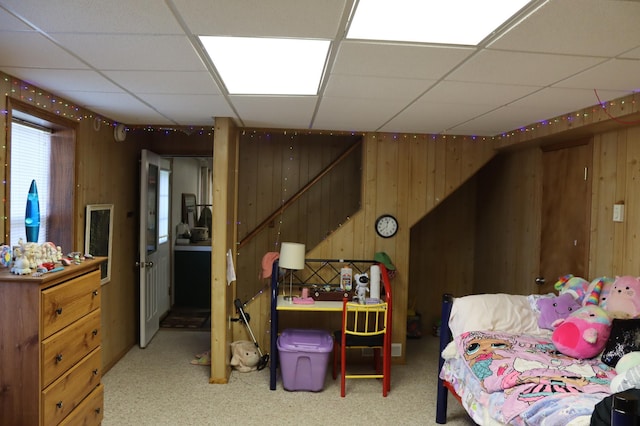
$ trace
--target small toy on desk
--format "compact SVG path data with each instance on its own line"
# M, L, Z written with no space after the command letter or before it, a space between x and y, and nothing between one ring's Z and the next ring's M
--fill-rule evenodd
M314 304L315 300L311 297L309 297L309 290L307 287L303 287L301 291L301 297L293 297L293 303L296 304Z
M366 295L369 291L368 285L369 279L367 272L362 274L356 274L355 276L356 288L356 292L358 300L360 304L366 304Z

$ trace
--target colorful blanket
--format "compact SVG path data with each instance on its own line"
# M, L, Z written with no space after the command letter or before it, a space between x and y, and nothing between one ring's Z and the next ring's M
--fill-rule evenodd
M482 391L488 393L504 392L504 403L501 408L501 416L506 423L528 411L538 412L551 403L557 407L558 399L568 398L567 401L586 394L595 396L597 401L610 392L610 381L615 375L615 371L596 358L581 361L558 353L550 339L543 337L495 332L479 332L475 331L462 334L455 339L458 350L464 360L467 367L479 381ZM535 410L530 410L536 404Z

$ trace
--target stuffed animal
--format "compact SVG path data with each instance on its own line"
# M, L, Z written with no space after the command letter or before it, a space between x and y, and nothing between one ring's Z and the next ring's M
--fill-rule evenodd
M586 298L590 283L586 280L584 278L576 277L571 274L567 274L567 275L560 277L558 281L554 285L554 289L558 291L559 295L565 294L566 293L571 294L582 306L584 303L584 299Z
M606 309L610 316L617 318L634 318L640 315L640 277L624 276L616 276L615 280L610 290L606 305Z
M582 359L592 358L601 352L605 346L611 330L611 320L605 310L595 305L588 305L579 309L560 322L556 327L552 335L552 340L558 351L573 358Z
M240 372L248 372L257 370L257 366L259 362L260 358L256 345L252 342L248 341L236 341L231 343L231 352L232 356L230 365Z
M591 303L595 301L594 300L596 297L595 304L606 310L607 310L606 306L610 291L615 279L611 277L603 276L604 277L599 277L591 281L587 293L589 295L583 304Z
M618 393L633 388L640 389L640 352L636 351L632 351L622 356L616 365L615 368L617 375L612 380L610 385L611 387L612 393Z
M572 295L568 293L565 293L558 296L546 297L539 298L536 303L539 312L538 321L538 325L540 328L553 330L560 320L567 318L573 312L581 308L581 304L576 301Z

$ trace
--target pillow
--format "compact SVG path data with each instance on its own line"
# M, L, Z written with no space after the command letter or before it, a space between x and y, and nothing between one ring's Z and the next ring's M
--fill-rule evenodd
M634 351L640 351L640 318L632 319L622 319L614 318L612 322L611 332L601 357L602 362L612 367L615 367L620 358L627 353Z
M537 315L531 307L528 297L523 295L514 295L499 293L497 294L480 294L466 296L454 299L449 322L449 326L454 337L469 331L501 331L518 334L525 334L550 335L550 331L538 328Z

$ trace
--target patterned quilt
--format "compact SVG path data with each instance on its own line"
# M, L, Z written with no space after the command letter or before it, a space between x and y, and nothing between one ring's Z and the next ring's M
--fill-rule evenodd
M537 416L550 415L563 416L562 420L547 419L546 424L566 424L573 416L590 414L589 410L593 410L593 406L610 392L610 381L615 375L615 371L596 358L584 360L579 360L562 355L557 351L549 338L529 335L517 335L499 332L480 332L474 331L462 334L455 339L461 367L467 369L469 373L463 381L475 380L475 388L471 386L471 393L466 392L468 398L476 403L487 403L492 418L507 424L531 424ZM584 407L581 412L576 412L576 407Z

